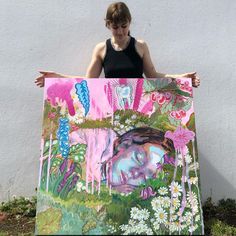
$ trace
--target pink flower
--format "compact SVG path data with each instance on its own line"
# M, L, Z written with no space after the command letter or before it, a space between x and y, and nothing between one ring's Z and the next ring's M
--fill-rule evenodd
M180 126L173 132L169 131L168 130L165 134L165 137L171 139L173 141L174 145L175 148L178 149L185 147L185 146L188 142L194 138L195 134L195 133L187 129L185 129Z
M54 119L56 117L56 113L52 112L49 112L48 115L49 120L50 119Z

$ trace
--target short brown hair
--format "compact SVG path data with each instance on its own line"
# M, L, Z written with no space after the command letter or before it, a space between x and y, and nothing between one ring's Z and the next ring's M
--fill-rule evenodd
M110 4L107 10L105 21L106 22L106 26L111 23L118 24L126 23L127 21L130 22L131 22L131 15L129 9L125 3L123 2L117 2Z

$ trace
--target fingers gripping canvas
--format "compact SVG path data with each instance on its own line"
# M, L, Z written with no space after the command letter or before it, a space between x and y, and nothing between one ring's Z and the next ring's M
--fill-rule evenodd
M111 235L132 234L165 235L195 235L204 234L204 230L199 183L199 168L197 151L191 80L183 77L175 80L167 79L55 79L46 79L44 94L44 108L39 177L37 211L36 234Z

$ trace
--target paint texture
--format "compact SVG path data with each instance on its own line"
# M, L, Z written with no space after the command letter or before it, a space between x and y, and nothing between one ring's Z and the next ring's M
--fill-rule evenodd
M167 235L171 234L192 235L204 234L204 229L201 202L198 155L196 141L195 119L193 105L193 96L191 80L186 78L169 79L60 79L46 79L44 94L44 105L38 192L36 234L110 235L119 235L126 234Z

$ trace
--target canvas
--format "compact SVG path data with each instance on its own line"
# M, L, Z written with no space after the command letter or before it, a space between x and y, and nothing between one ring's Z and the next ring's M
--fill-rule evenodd
M43 121L38 189L37 206L36 234L106 235L136 234L159 235L195 235L204 234L203 214L202 213L198 159L191 79L186 78L170 79L85 79L81 78L69 79L51 78L45 80Z

